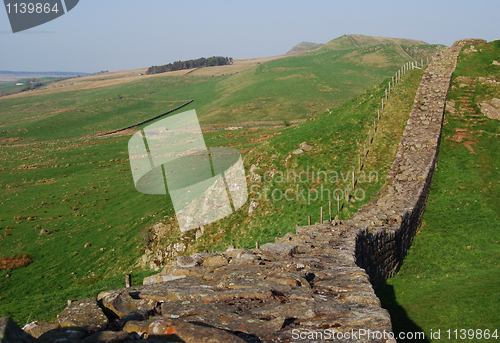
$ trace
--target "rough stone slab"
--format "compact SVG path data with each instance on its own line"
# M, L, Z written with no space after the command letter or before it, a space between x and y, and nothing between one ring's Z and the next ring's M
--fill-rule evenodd
M206 257L203 261L203 266L213 267L214 266L224 266L228 264L228 259L222 256L218 255L216 256L212 256Z
M134 338L134 335L124 331L99 331L89 336L80 342L85 343L122 343L131 339Z
M292 286L286 285L272 281L268 280L264 280L246 275L230 274L220 280L221 281L217 284L217 288L222 289L240 289L259 288L265 290L269 290L277 292L289 292L292 290Z
M106 308L113 312L119 319L134 311L138 309L136 304L134 300L129 294L128 290L122 290L117 292L109 292L103 296L100 300L102 301L102 305Z
M198 315L211 314L218 312L223 313L235 313L239 310L238 307L229 305L221 304L212 304L208 302L192 301L171 301L162 303L161 307L162 317L173 319L184 318Z
M101 328L108 324L108 319L102 310L98 305L96 298L90 298L71 303L63 312L59 313L57 317L62 328L66 327Z
M208 327L165 318L157 318L142 322L129 322L123 330L127 332L136 332L142 335L146 334L148 339L157 339L161 338L166 340L179 341L187 343L242 343L246 342L233 334L212 327Z
M184 275L177 276L175 275L165 275L157 274L144 278L143 281L143 285L147 285L165 282L172 281L172 280L181 279L187 277Z
M128 314L124 317L119 320L117 326L121 329L130 321L143 321L149 318L149 313L147 310L143 309L138 309Z
M33 322L26 325L22 328L23 330L31 335L36 338L51 330L54 330L60 328L60 325L57 323L34 322Z
M0 343L34 343L39 342L38 340L22 330L11 318L6 317L2 317L0 320Z
M271 254L286 255L292 255L298 252L298 247L290 244L272 243L268 243L263 245L262 245L260 249L264 252Z
M67 328L61 328L50 330L43 334L38 338L39 342L43 343L66 342L79 342L83 339L89 335L84 329L80 328L71 328L65 327Z
M284 317L268 318L270 317L260 318L257 316L252 317L247 315L241 315L234 313L213 312L209 314L201 314L188 318L192 321L206 324L224 330L236 332L238 331L258 336L265 336L267 333L279 331L283 326L285 319Z

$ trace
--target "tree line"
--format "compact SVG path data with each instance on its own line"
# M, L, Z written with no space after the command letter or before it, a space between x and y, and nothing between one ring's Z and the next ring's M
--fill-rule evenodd
M232 64L233 60L231 57L214 56L209 58L201 58L194 60L178 61L164 65L159 66L155 66L149 67L146 73L147 75L179 70L198 68L204 67L215 66L228 65Z

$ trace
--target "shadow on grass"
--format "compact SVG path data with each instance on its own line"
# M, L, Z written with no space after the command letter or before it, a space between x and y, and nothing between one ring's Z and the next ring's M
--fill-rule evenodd
M397 302L393 286L388 284L385 282L377 289L376 293L380 300L383 308L389 311L393 328L393 331L398 342L430 342L427 336L423 339L399 339L401 333L405 337L415 333L424 333L423 329L409 318L404 308Z

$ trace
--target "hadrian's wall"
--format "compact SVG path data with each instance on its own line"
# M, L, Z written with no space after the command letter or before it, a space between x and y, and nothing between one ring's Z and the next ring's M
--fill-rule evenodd
M388 174L386 183L373 200L364 208L356 213L349 221L352 226L360 230L355 242L356 264L366 270L372 284L375 288L382 282L396 273L399 269L421 222L438 157L445 105L450 83L461 48L465 45L486 41L479 39L468 39L455 42L453 46L442 52L434 62L425 72L415 97L413 108L398 148L397 156Z
M160 274L145 279L145 285L103 292L98 297L72 303L57 316L62 327L101 328L97 333L74 334L75 330L60 332L58 339L72 331L74 343L85 340L94 342L105 335L117 338L116 342L123 342L132 337L152 340L156 337L180 338L184 342L315 342L311 332L322 332L325 336L331 332L349 333L353 330L369 330L382 333L392 331L390 317L374 293L374 288L398 270L420 224L437 160L446 97L459 52L463 45L476 42L469 40L457 42L451 47L438 54L425 72L417 92L413 108L385 185L374 199L347 221L297 227L296 234L287 234L257 249L231 249L222 253L202 253L178 258L176 264L165 268ZM387 336L372 335L371 337L358 337L360 341L395 342ZM50 329L45 323L25 328L37 336ZM40 337L50 342L51 330Z

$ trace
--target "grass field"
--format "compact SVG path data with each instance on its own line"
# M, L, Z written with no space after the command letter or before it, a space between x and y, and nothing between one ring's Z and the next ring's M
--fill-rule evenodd
M388 79L406 59L389 48L371 52L389 59L378 68L362 64L358 57L368 59L369 51L346 57L357 49L334 52L330 50L268 61L237 73L217 76L167 75L144 78L126 74L127 82L119 82L96 88L78 85L42 90L0 99L0 185L2 194L0 205L0 257L31 254L33 263L21 268L0 271L0 316L12 316L20 325L33 318L49 321L58 311L47 312L64 304L68 299L96 293L96 289L120 287L124 273L141 271L135 264L145 248L144 234L157 221L174 222L172 206L168 196L153 196L138 193L133 186L127 151L128 135L96 139L90 136L136 123L164 112L190 99L196 100L184 110L196 108L201 124L281 121L285 126L260 126L231 131L212 131L204 133L207 146L233 146L242 153L247 174L254 164L254 172L262 174L268 170L301 172L306 170L337 171L339 180L311 180L297 185L306 192L316 193L323 186L341 188L350 182L341 180L342 174L357 168L358 158L374 119ZM246 214L250 201L237 213L206 228L206 234L188 246L186 251L225 249L229 244L247 247L254 246L255 241L265 242L292 229L310 213L317 222L319 207L328 201L319 197L311 201L263 201L250 218ZM366 193L364 199L342 204L341 218L346 218L378 191L391 162L421 75L421 71L413 71L395 89L380 123L363 171L378 171L379 181L360 183ZM316 150L287 158L304 140ZM272 189L286 190L291 185L274 179L265 193L272 196ZM287 126L295 119L308 119L301 126ZM139 283L150 271L137 275L134 282ZM106 75L98 75L99 81L105 83ZM88 137L83 139L67 140L74 137Z
M500 97L499 85L486 80L500 80L500 68L491 63L500 56L500 41L476 45L477 53L466 54L462 49L448 99L452 101L446 113L438 165L432 184L427 207L421 227L399 273L378 290L383 306L390 311L395 331L401 332L424 331L429 341L439 341L430 339L430 333L441 329L441 339L452 338L446 341L497 341L492 336L489 340L481 339L467 331L463 337L463 330L490 330L490 334L500 335L500 206L500 124L498 120L489 119L481 113L478 103Z

